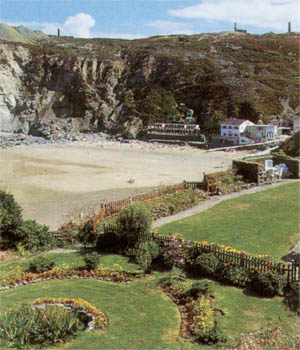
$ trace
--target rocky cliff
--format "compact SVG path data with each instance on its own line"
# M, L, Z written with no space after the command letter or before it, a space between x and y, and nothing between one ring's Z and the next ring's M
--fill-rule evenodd
M192 108L203 130L216 131L220 121L227 117L238 117L253 120L261 119L266 122L275 116L279 116L288 121L299 112L299 78L298 65L299 53L298 48L299 34L281 35L270 34L261 36L229 32L225 33L185 36L181 35L143 39L134 41L106 39L77 39L65 37L52 38L50 42L35 44L24 44L1 41L0 46L0 131L18 131L46 137L53 133L66 133L71 131L92 132L103 131L116 134L124 133L134 137L146 125L155 121L171 119L184 113L184 108Z

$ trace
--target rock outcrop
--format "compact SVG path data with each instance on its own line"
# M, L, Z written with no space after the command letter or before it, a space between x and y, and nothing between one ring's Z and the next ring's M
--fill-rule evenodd
M96 39L52 38L50 42L31 45L26 44L5 42L0 42L0 131L22 132L47 138L53 133L64 134L71 132L106 132L134 137L142 130L143 126L156 121L169 120L184 114L184 108L192 108L203 130L217 130L220 121L228 116L257 120L262 117L266 122L275 115L280 116L288 121L299 111L298 48L299 35L235 35L233 32L207 35L156 37L132 41L126 40Z

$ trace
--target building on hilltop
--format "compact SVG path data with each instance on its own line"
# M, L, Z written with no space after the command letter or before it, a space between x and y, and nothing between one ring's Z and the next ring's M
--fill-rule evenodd
M300 131L300 117L299 115L295 117L294 116L293 123L293 130L296 134L296 132Z
M234 31L236 32L247 33L247 30L237 28L237 24L235 21L234 26Z

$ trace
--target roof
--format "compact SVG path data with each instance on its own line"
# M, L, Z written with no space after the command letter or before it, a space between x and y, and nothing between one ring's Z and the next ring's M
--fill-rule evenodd
M238 119L227 119L226 121L222 122L222 124L231 125L240 125L248 120Z

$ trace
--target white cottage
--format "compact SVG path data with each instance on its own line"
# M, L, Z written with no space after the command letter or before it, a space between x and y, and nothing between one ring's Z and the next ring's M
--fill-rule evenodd
M255 124L250 121L241 119L227 119L227 120L221 123L221 139L227 144L237 145L242 144L252 143L254 142L246 137L245 131L248 125L253 125Z

